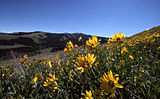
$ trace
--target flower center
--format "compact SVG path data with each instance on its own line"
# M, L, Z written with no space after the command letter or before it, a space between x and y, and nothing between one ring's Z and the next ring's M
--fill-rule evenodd
M109 85L110 87L114 87L114 85L113 81L109 81Z
M92 42L91 46L93 47L94 45Z
M120 38L117 38L117 41L120 41Z

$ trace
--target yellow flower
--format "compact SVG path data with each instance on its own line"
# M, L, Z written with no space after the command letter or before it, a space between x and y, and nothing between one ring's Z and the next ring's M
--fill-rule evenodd
M141 72L144 72L144 69L142 69Z
M82 74L87 68L91 67L89 68L91 68L93 63L95 62L96 58L95 56L94 58L94 54L90 55L89 52L86 56L82 56L84 55L78 57L78 62L74 62L77 64L75 65L76 69L74 70L78 71L76 70L80 70Z
M49 86L51 92L55 92L58 87L58 85L56 81L54 83L53 81L53 86Z
M152 42L150 43L152 43L156 40L154 39L150 41Z
M124 60L120 60L120 64L123 64L125 61Z
M107 56L106 61L109 59Z
M0 66L0 69L5 68L5 66Z
M13 73L8 76L12 77L15 73Z
M64 71L62 67L61 72L63 72Z
M28 57L28 55L26 53L23 57L25 58L23 59L27 59Z
M48 63L50 68L52 68L52 65L50 60Z
M67 52L67 48L64 48L64 52L66 53Z
M98 66L99 65L99 61L95 63L95 66Z
M28 66L29 65L29 61L26 61L25 66Z
M61 60L59 58L58 62L58 66L61 66Z
M155 31L154 36L154 37L158 37L156 38L160 37L160 33L156 33Z
M115 95L116 87L119 88L123 88L123 86L119 85L118 82L119 78L117 73L113 78L113 75L111 69L108 73L108 75L107 75L104 73L103 77L99 78L101 79L100 83L101 81L100 87L101 85L101 90L103 90L107 93L110 93L111 91L111 95L114 96Z
M50 88L51 92L55 92L55 91L58 87L58 85L56 81L54 81L58 79L56 78L55 77L55 72L52 76L51 72L49 75L51 77L46 77L46 82L44 82L43 86L48 86Z
M124 55L124 54L129 52L126 47L123 47L122 51L121 49L121 54Z
M121 33L123 34L120 33L119 35L118 32L116 32L115 36L114 34L112 38L109 38L108 43L115 42L115 43L119 43L124 41L124 38L125 34Z
M75 48L78 48L78 45L76 43Z
M134 75L134 79L137 79L139 77L135 76Z
M32 79L30 83L33 84L35 82L36 82L41 79L42 76L42 72L38 72L40 73L37 73L35 77Z
M38 81L38 77L36 76L31 80L31 84L33 82L37 82Z
M90 37L88 41L86 41L86 47L89 49L93 49L100 44L100 43L97 37L95 36L93 36L92 39Z
M83 40L82 39L81 35L78 40L79 41Z
M132 55L129 55L129 59L132 60L134 59Z
M44 61L43 64L44 66L46 63L46 61Z
M48 86L52 84L57 78L55 78L55 73L52 75L51 73L49 74L50 78L48 77L46 77L46 82L44 82L43 86Z
M19 64L22 64L27 60L23 58L23 59L20 60Z
M66 65L68 68L69 64L69 60L67 60Z
M64 48L64 52L71 52L74 46L73 45L71 41L70 41L66 44L66 48Z
M73 46L73 45L71 41L70 40L67 44L67 48L71 48L72 50Z
M84 98L81 99L93 99L91 90L89 91L86 90L86 93L83 93Z
M73 47L73 45L71 41L68 42L66 47L67 47L69 51L71 51Z
M126 43L122 43L121 46L124 46L125 44Z

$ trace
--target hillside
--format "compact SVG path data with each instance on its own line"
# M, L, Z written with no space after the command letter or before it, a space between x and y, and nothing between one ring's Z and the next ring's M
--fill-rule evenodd
M92 35L88 35L81 33L72 33L74 34L66 33L49 33L38 31L34 31L36 32L25 32L7 33L0 33L0 54L1 60L4 59L8 58L10 56L10 52L13 51L15 52L13 53L18 53L23 54L21 53L31 54L29 55L39 53L41 52L39 51L47 48L51 48L51 52L53 52L59 50L63 50L67 42L70 40L75 44L81 45ZM103 37L99 37L97 38L101 39L101 44L105 43L107 42L107 38ZM83 40L82 41L84 42L78 42L78 38L81 36Z
M100 44L99 39L95 36L85 42L84 46L73 47L72 42L67 42L66 46L64 50L53 53L46 54L47 50L43 51L45 52L41 57L41 54L37 54L37 57L29 55L25 55L20 58L16 58L12 61L8 60L0 66L1 73L0 74L0 97L5 98L26 98L28 99L33 98L37 99L41 98L58 99L93 99L127 99L129 96L129 99L158 99L160 91L160 38L159 25L149 30L136 34L133 36L128 38L124 38L124 34L119 33L115 33L113 37L108 40L106 44ZM41 44L41 47L45 46L46 47L43 43L44 39L49 38L45 41L49 43L51 39L55 37L50 34L45 34L45 38L43 35L43 40L33 39L33 36L32 37L33 42ZM57 34L55 40L61 40L58 42L52 42L54 43L58 43L66 40L61 38L61 35ZM80 34L67 34L70 38L74 38L79 37ZM48 47L53 46L51 42ZM24 36L24 34L18 34L18 35ZM33 35L33 33L31 33L27 35Z
M156 32L159 33L160 31L160 26L155 26L157 27L154 27L148 30L143 31L132 36L130 38L138 36L151 35Z
M25 54L33 55L38 54L45 51L42 50L48 49L50 49L46 51L53 52L60 50L63 50L67 42L70 40L74 43L72 44L82 45L90 37L92 36L81 33L50 33L39 31L35 31L33 32L24 32L6 33L0 33L0 60L2 60L10 58L11 54L11 52L14 52L17 56ZM139 36L143 37L143 35L151 35L156 32L160 32L160 26L158 26L151 29L143 31L134 35L130 37L125 38L127 39L131 39L135 38ZM98 37L98 39L101 39L101 44L106 43L108 39L109 38L102 37ZM79 42L78 39L81 35L82 38L82 42Z

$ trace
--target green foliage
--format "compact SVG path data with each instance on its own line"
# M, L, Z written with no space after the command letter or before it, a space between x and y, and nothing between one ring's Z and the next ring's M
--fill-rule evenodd
M159 97L160 90L159 85L160 87L160 55L159 57L160 50L159 46L160 42L160 38L157 32L153 34L145 34L145 36L138 35L123 42L105 45L101 45L91 50L87 49L84 45L77 48L73 48L72 52L68 52L61 54L54 55L52 58L45 57L37 59L32 59L24 57L20 63L12 66L0 66L0 97L5 98L40 98L71 99L75 99L83 97L83 93L87 90L92 90L92 95L94 98L98 94L94 91L97 89L101 90L101 78L105 72L107 74L108 71L112 70L113 74L119 74L119 79L118 83L124 87L122 88L117 88L115 92L115 97L121 99L130 97L131 98L140 98L155 99ZM77 57L81 55L85 56L89 54L96 56L96 59L92 65L92 67L88 67L83 73L75 70L76 65L79 60ZM51 80L52 84L44 87L44 83L48 80L46 78L51 76L48 74L55 74L56 80L52 81ZM111 93L107 93L103 91L103 98L109 97ZM129 51L124 54L121 51L124 46ZM51 90L50 86L54 86L55 91ZM36 75L42 71L42 76L38 76ZM57 81L58 87L56 88L54 84ZM32 80L37 76L37 81ZM151 36L150 39L146 37ZM133 59L128 57L132 56ZM67 61L69 62L67 66Z

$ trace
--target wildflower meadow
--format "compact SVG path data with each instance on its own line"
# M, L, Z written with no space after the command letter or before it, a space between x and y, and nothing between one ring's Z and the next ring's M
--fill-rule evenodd
M66 44L66 47L62 53L58 53L49 58L46 56L35 59L25 54L16 64L0 66L0 97L6 99L26 99L30 98L35 99L51 99L49 98L56 99L113 99L158 99L160 96L160 32L150 30L133 36L125 39L125 34L116 32L106 43L107 44L100 45L101 40L94 36L90 38L85 42L84 42L82 37L76 40L84 44L80 46L70 41Z

